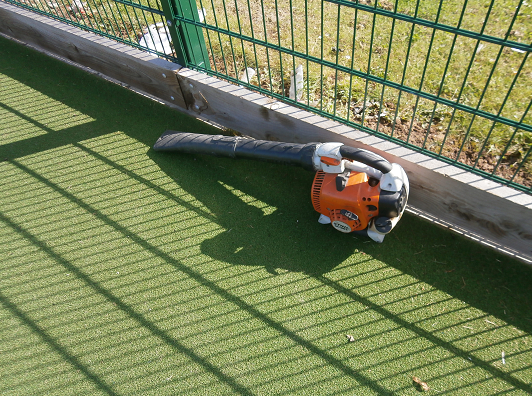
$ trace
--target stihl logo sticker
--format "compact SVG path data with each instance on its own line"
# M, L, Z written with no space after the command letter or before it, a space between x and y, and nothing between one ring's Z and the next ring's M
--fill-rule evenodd
M343 222L337 220L332 223L333 227L339 231L346 233L352 232L351 231L351 230L350 226L349 226Z

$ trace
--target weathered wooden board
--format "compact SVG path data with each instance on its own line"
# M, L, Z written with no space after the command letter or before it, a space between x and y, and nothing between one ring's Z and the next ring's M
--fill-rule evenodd
M256 138L296 142L337 141L374 151L391 161L401 164L408 174L411 184L410 211L494 247L532 265L532 197L398 145L252 92L248 90L165 61L146 53L0 2L0 32L55 55L65 58L129 85L136 90L147 93L172 106L197 117Z

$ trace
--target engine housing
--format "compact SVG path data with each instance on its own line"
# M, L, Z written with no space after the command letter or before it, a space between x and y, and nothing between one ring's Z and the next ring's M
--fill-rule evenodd
M347 171L341 174L326 173L322 171L318 171L315 176L311 192L312 201L314 209L319 213L329 218L334 228L345 233L364 230L368 225L371 220L379 216L379 198L380 194L379 181L362 172Z

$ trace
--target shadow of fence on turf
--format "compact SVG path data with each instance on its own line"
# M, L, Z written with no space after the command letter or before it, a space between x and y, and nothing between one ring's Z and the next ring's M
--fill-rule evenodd
M381 395L410 389L412 375L418 375L438 391L463 391L467 388L501 392L510 389L532 392L529 379L532 325L529 269L407 215L382 246L317 224L309 199L312 175L300 169L203 157L166 155L148 150L162 130L148 131L124 120L119 131L106 120L105 106L60 98L45 85L66 82L47 72L40 81L26 82L32 88L86 115L89 121L60 131L30 117L30 111L2 104L1 111L23 119L39 130L31 137L0 144L3 185L0 189L1 303L8 318L1 330L10 355L3 364L13 391L38 388L42 391L91 389L106 394L157 392L161 394L227 392L242 394L313 392L324 388L353 393L372 391ZM122 104L139 100L127 92L116 89L113 94ZM4 77L21 82L20 71L0 69ZM79 73L75 82L104 84ZM64 365L73 371L65 375Z

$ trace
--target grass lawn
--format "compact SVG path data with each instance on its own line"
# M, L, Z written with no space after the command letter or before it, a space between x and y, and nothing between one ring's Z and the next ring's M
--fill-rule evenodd
M382 245L319 225L309 197L313 174L300 169L256 162L154 152L150 147L165 129L215 134L215 129L124 89L0 37L0 395L195 395L243 394L266 395L346 395L418 394L411 377L416 376L431 387L427 394L465 395L528 394L532 392L532 268L407 214Z

